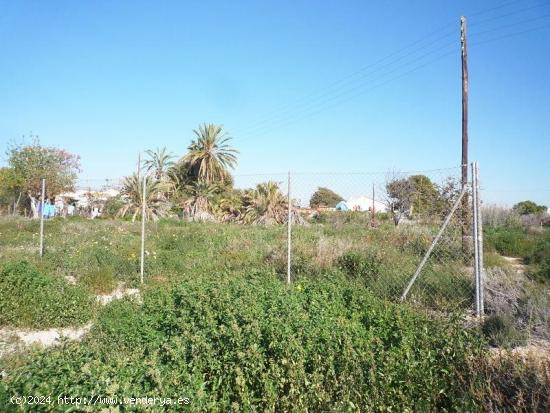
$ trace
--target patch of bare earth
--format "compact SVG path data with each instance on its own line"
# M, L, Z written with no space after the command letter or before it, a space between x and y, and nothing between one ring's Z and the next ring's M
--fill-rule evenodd
M8 327L0 328L0 358L7 354L22 351L32 346L49 347L59 344L63 340L80 340L91 328L93 324L91 322L81 326L61 328L53 328L42 330L21 329ZM115 290L109 294L95 296L97 301L100 305L106 305L114 300L129 296L140 300L140 293L139 289L131 288L125 288L123 284L119 284Z

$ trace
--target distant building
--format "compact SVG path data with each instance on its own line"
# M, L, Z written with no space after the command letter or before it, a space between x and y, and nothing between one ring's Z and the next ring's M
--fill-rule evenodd
M374 205L375 212L388 212L388 208L386 204L380 201L374 200L374 202L371 198L364 196L359 196L361 197L351 198L346 201L339 202L336 206L336 210L341 211L371 211Z

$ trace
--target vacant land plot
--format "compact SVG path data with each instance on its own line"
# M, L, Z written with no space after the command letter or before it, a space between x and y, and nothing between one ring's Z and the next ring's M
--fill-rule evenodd
M25 406L25 411L65 411L70 406L57 404L57 396L118 398L137 397L187 398L187 406L149 406L142 411L191 411L216 412L241 411L485 411L496 408L523 411L548 409L548 360L533 355L491 352L480 328L465 328L465 315L468 311L470 282L463 262L450 260L446 266L433 263L418 281L425 284L414 293L412 305L394 303L431 240L425 228L383 226L374 229L351 219L329 225L325 221L295 228L292 285L286 285L286 229L279 226L259 226L161 221L147 227L145 284L139 284L140 224L116 220L57 219L46 223L46 252L42 260L37 253L38 222L21 219L1 219L0 228L0 327L7 331L85 328L83 335L47 348L28 348L15 336L12 350L1 356L0 407L17 410L10 397L56 395L52 404ZM443 317L430 315L443 308L456 310ZM92 406L78 406L80 410L97 411Z

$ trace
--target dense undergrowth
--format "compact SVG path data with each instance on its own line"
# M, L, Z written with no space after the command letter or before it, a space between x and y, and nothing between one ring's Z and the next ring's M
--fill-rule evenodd
M104 309L90 334L82 344L68 343L61 347L33 354L26 363L14 369L3 382L5 397L17 394L116 395L185 396L193 400L191 411L225 412L232 411L445 411L462 411L473 403L465 388L471 359L481 355L481 342L474 334L458 328L456 324L432 321L406 308L381 302L355 283L330 274L311 280L304 279L289 287L281 283L275 274L263 271L251 271L246 274L207 276L201 278L185 277L169 285L150 285L145 292L142 305L130 300L116 302Z
M0 270L0 326L5 325L16 327L32 327L37 328L60 327L84 323L91 318L94 310L94 303L86 290L82 287L69 285L63 278L51 276L40 272L33 266L25 261L7 264Z
M184 411L313 411L487 411L496 408L514 411L531 411L549 406L544 391L550 380L509 361L498 363L487 353L482 331L465 329L459 316L450 320L434 319L414 306L390 304L399 294L430 243L430 232L422 228L383 226L375 230L346 218L343 222L321 223L294 229L293 285L283 283L286 266L286 229L281 227L245 226L162 221L148 227L146 243L146 282L142 289L142 302L126 299L114 302L97 312L85 304L93 294L111 290L121 281L130 286L139 284L139 224L120 221L54 220L46 223L46 255L41 259L37 256L37 223L24 220L0 219L0 268L5 285L29 280L30 297L20 288L9 289L13 306L5 306L4 325L59 325L93 319L94 326L81 343L67 342L58 347L0 359L6 373L0 382L0 407L14 408L8 401L12 395L135 396L190 397L191 403ZM471 300L471 281L462 274L464 263L456 259L427 266L410 301L428 308L454 308L463 311ZM73 321L21 317L17 304L34 300L54 305L41 308L40 314L77 314ZM62 278L71 274L77 281L77 286L68 286ZM26 411L51 411L53 406L35 406ZM72 309L67 311L53 304L56 300ZM447 258L452 250L435 251ZM56 407L53 411L65 411L66 407Z

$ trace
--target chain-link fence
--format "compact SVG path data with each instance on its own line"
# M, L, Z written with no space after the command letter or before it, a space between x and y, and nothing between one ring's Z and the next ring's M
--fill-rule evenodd
M39 215L46 220L55 216L96 218L125 216L138 221L167 216L193 221L213 221L222 224L265 227L270 247L264 259L288 282L294 282L303 277L334 272L343 273L363 284L378 297L394 301L403 301L435 311L474 310L480 306L476 293L476 277L483 265L478 260L477 236L473 238L475 205L471 183L463 187L460 180L461 167L443 169L403 172L398 171L371 173L305 173L301 172L235 175L230 186L188 185L179 194L166 186L156 186L153 177L130 180L114 179L79 180L72 191L48 198L47 182L45 201L38 200ZM153 229L143 224L141 228L141 244L135 255L140 258L140 274L147 276L147 232ZM43 235L39 250L43 252Z
M474 260L472 236L472 199L469 185L462 190L460 179L461 167L454 168L411 172L326 174L304 173L291 173L291 196L293 208L303 219L296 222L292 230L291 271L294 278L312 271L304 263L314 261L318 267L326 269L335 268L362 282L378 296L393 300L402 300L438 311L474 308Z

